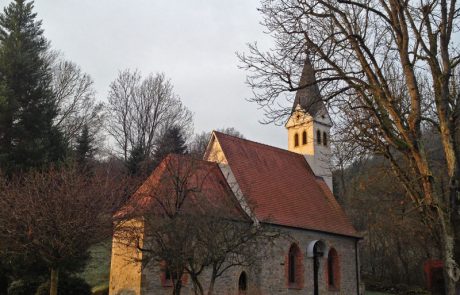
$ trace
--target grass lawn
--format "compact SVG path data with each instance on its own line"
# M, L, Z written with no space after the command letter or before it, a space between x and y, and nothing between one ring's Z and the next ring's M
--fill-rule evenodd
M88 284L92 287L93 291L106 287L108 287L109 281L110 264L111 254L111 240L98 245L93 246L90 251L91 257L85 269L80 275Z

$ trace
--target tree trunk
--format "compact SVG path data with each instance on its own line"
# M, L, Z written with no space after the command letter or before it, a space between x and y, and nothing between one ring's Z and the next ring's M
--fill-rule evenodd
M400 263L404 271L405 281L403 282L411 286L411 274L409 268L409 264L404 257L403 252L402 254L403 248L402 244L401 246L401 241L398 236L396 245L397 247L397 255ZM399 280L400 281L401 281L400 277Z
M50 295L57 295L58 293L58 287L59 273L59 269L55 268L52 268L51 270L50 287Z
M215 283L215 279L216 279L214 275L212 275L209 286L207 295L213 295L213 292Z
M450 223L452 227L453 237L453 258L456 263L455 275L454 276L456 280L451 282L452 286L448 287L453 289L455 293L453 294L460 294L460 286L459 282L460 276L460 270L458 264L460 260L460 241L459 243L460 235L460 201L459 176L459 169L457 166L454 174L450 180L450 199L452 208L451 213Z
M181 293L182 281L180 278L175 281L173 291L173 295L180 295ZM181 275L180 277L182 277Z
M191 279L193 283L194 287L194 294L196 294L203 295L204 293L203 287L202 286L198 279L198 277L194 276L191 275Z
M449 218L445 218L444 213L441 209L438 209L439 221L441 229L442 249L441 249L443 264L444 282L446 295L456 295L456 285L459 279L459 275L458 268L457 264L455 260L455 250L456 246L454 230Z
M179 277L179 279L173 281L174 286L173 291L173 295L180 295L180 293L182 289L182 272Z
M455 269L452 264L453 258L453 254L451 250L454 246L453 240L450 242L445 242L443 246L443 260L444 266L443 270L444 276L445 294L448 295L456 295L456 287L457 281L455 277L457 275L454 273Z

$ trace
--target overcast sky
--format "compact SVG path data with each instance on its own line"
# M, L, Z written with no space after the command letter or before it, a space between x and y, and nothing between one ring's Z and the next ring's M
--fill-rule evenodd
M53 48L63 52L66 58L75 62L94 79L98 99L105 101L109 84L116 76L119 70L127 68L138 69L145 75L151 72L164 72L172 81L175 91L194 114L195 132L207 131L223 127L234 127L241 132L249 139L285 148L287 144L287 134L283 126L263 125L258 122L264 115L257 105L246 101L251 95L249 87L244 83L246 73L238 68L238 61L234 53L246 50L246 43L256 41L268 44L269 40L263 33L264 28L259 24L261 17L257 10L258 0L236 0L226 1L204 0L39 0L35 2L35 9L43 23L45 35L51 42ZM9 0L2 0L0 6L7 4Z

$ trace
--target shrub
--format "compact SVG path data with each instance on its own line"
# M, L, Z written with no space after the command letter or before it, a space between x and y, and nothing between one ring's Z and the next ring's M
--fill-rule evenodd
M78 277L72 276L63 276L59 279L58 288L58 295L92 295L91 287L82 279ZM48 295L50 290L50 286L49 281L40 285L35 294L36 295ZM32 292L28 294L33 294Z
M431 292L430 292L419 287L411 287L403 294L408 295L431 295Z
M107 285L106 287L98 289L92 293L94 294L92 295L108 295L109 293L109 288Z
M35 291L40 283L36 281L24 280L16 280L11 283L8 288L7 294L10 295L27 295L34 294Z

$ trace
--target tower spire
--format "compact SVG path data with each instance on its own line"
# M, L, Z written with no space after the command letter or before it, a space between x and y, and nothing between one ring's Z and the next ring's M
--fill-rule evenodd
M316 176L322 177L332 192L332 175L330 167L331 158L330 137L330 130L332 123L321 95L315 76L315 70L311 62L308 52L307 53L303 69L299 84L299 89L296 94L290 118L285 125L288 132L288 150L303 155L312 169Z
M307 113L314 118L320 115L326 115L327 111L320 92L315 75L315 70L312 64L308 52L306 56L299 84L299 89L296 94L291 113L295 111L298 105Z

